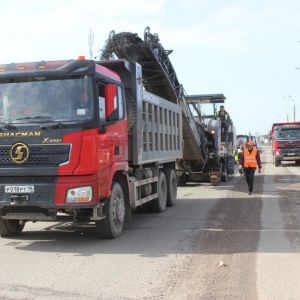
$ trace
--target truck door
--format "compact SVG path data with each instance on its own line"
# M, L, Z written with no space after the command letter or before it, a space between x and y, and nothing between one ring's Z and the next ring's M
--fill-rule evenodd
M127 148L128 134L127 121L125 113L125 108L124 101L123 92L121 87L114 84L107 84L104 91L105 93L105 116L107 124L107 132L110 138L113 143L113 161L122 161L127 160Z
M109 185L107 183L111 169L116 162L128 162L128 134L126 113L122 87L112 84L104 84L99 81L98 86L99 116L99 141L98 154L99 158L100 186L102 185L106 190Z

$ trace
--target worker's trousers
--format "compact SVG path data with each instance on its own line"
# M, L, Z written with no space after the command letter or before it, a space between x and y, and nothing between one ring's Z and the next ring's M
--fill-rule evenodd
M253 190L254 175L256 168L250 167L248 168L244 168L244 172L248 186L249 193L250 192L254 191Z

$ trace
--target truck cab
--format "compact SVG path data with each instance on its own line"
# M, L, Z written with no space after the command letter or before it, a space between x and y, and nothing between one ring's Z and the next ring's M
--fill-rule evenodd
M102 216L99 199L106 199L111 193L110 185L113 175L117 170L126 171L128 167L128 133L126 111L124 100L124 88L120 78L117 74L91 61L81 59L77 60L0 65L0 209L1 233L19 233L27 220L36 221L58 220L69 217L79 222L92 219L101 220ZM121 210L118 217L124 218Z
M280 166L282 161L295 161L296 165L300 163L300 122L296 122L292 123L277 123L273 124L271 133L272 137L272 144L273 162L276 167Z
M80 224L93 222L98 236L106 238L117 238L122 232L126 214L132 209L149 202L153 212L161 212L169 205L174 205L177 187L176 183L175 160L182 157L181 107L155 95L144 91L141 82L142 70L139 64L121 60L111 62L87 60L81 57L77 60L40 62L0 65L0 234L4 236L18 234L22 231L27 221L70 221Z

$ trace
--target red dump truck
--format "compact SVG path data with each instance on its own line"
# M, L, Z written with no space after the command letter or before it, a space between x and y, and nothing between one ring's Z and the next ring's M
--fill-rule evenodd
M272 142L272 146L273 162L276 167L280 166L282 161L295 161L296 164L300 163L300 122L285 122L281 123L273 123L271 133Z
M46 61L0 65L0 235L5 236L20 234L28 221L72 221L79 224L94 223L96 232L101 238L117 238L122 232L125 218L130 210L147 203L152 212L161 212L168 206L174 205L177 191L175 165L176 159L182 158L182 112L180 106L144 90L142 84L142 70L141 65L124 60L106 61L92 61L80 56L78 60L60 61Z

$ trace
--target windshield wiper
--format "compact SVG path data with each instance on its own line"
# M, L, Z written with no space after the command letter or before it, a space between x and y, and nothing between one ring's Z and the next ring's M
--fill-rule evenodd
M54 118L49 116L37 115L39 116L35 116L31 117L31 116L19 118L15 119L15 121L22 120L28 120L43 119L52 119Z
M57 122L53 123L44 125L40 125L40 129L50 129L48 128L59 129L66 128L66 123L60 122Z
M13 130L18 128L17 127L9 123L5 122L1 120L0 121L0 126L5 128L9 130Z

